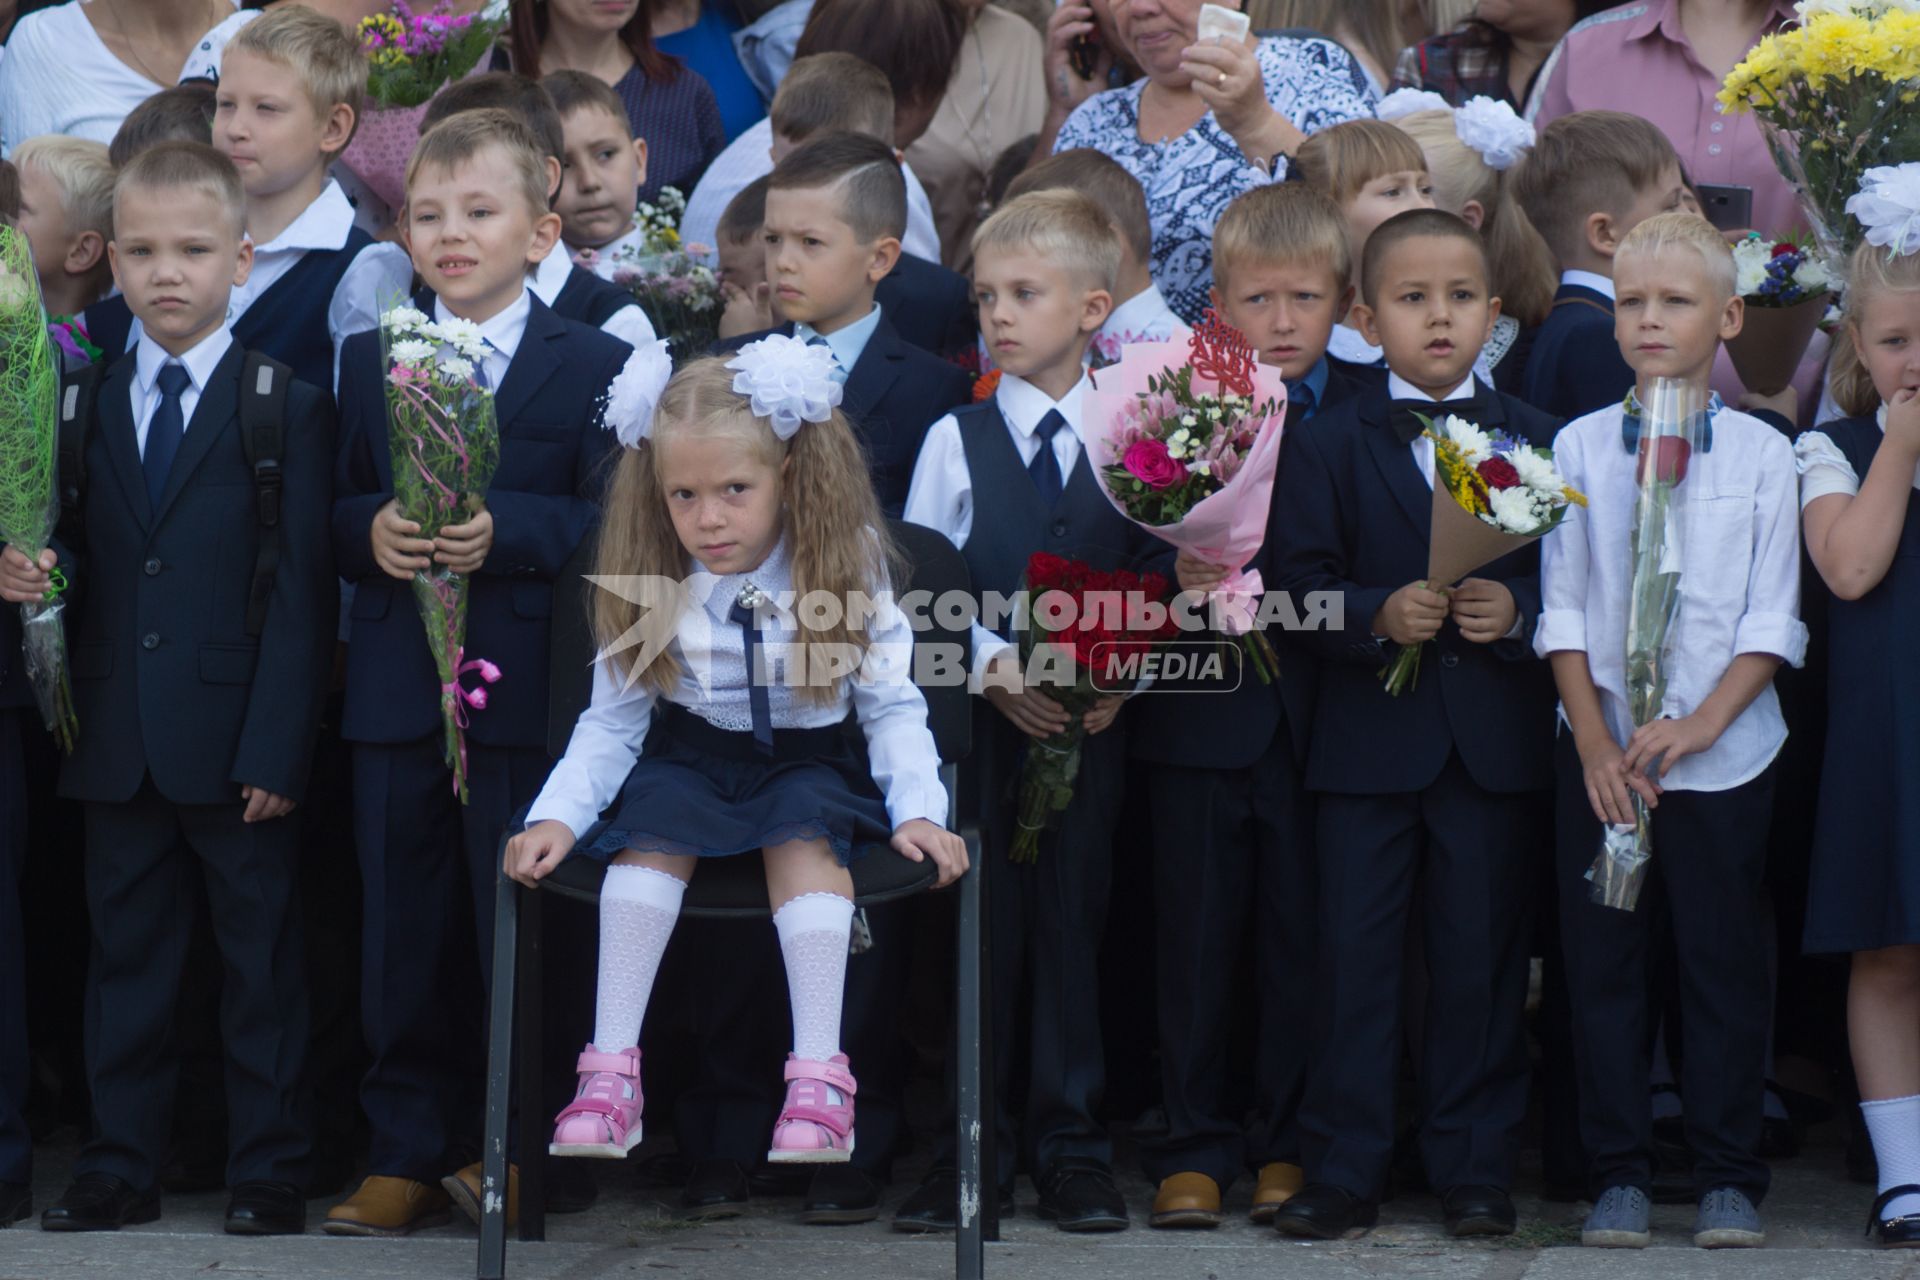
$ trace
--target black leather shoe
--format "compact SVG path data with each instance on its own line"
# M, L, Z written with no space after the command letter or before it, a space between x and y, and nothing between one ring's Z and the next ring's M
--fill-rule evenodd
M1274 1227L1283 1234L1296 1238L1326 1240L1340 1240L1351 1231L1373 1227L1378 1219L1378 1203L1356 1197L1342 1188L1330 1184L1310 1183L1274 1213Z
M1873 1205L1868 1219L1867 1234L1872 1237L1877 1234L1880 1247L1905 1249L1920 1248L1920 1216L1909 1215L1896 1218L1883 1217L1887 1206L1895 1199L1904 1195L1920 1194L1920 1186L1904 1184L1889 1189L1878 1197Z
M1512 1235L1516 1227L1516 1214L1511 1198L1505 1190L1492 1186L1469 1186L1454 1187L1443 1194L1442 1205L1446 1232L1453 1237Z
M306 1204L302 1189L292 1184L269 1181L250 1181L237 1184L232 1190L225 1218L225 1232L237 1235L295 1235L304 1233L306 1226Z
M682 1192L681 1203L686 1218L693 1220L715 1220L740 1216L749 1202L750 1194L746 1172L738 1163L725 1160L704 1160L695 1165Z
M882 1185L865 1172L845 1163L819 1166L808 1184L799 1218L802 1224L861 1224L878 1219Z
M31 1187L25 1184L0 1181L0 1229L29 1218L32 1214Z
M91 1173L78 1176L58 1202L42 1214L41 1227L50 1231L106 1231L155 1221L161 1216L158 1189L137 1192L124 1180L109 1174Z
M929 1170L918 1187L905 1198L895 1211L892 1224L894 1230L909 1233L946 1232L956 1230L958 1198L958 1177L953 1167L936 1166ZM1003 1220L1014 1217L1018 1209L1011 1187L1001 1189L999 1196L999 1217Z
M1107 1166L1091 1160L1064 1159L1055 1162L1043 1171L1037 1182L1039 1194L1038 1217L1054 1221L1062 1231L1083 1232L1119 1231L1129 1225L1128 1210Z

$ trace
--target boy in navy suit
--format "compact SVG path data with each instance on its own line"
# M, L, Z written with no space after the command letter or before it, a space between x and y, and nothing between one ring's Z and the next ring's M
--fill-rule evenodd
M914 462L930 425L946 411L969 400L971 384L964 372L903 340L875 297L876 286L895 267L906 219L905 186L892 147L865 135L844 133L815 138L788 154L774 169L767 193L765 231L767 273L774 303L789 322L776 330L829 346L845 376L842 407L860 435L883 511L897 517L904 506ZM732 351L765 334L747 334L720 345Z
M566 156L565 130L551 95L539 81L511 72L491 72L455 82L433 98L423 117L423 129L429 129L461 112L485 109L505 110L522 121L539 143L547 168L549 208L560 195ZM535 265L528 284L535 297L561 318L598 328L634 348L654 341L656 334L648 317L625 289L574 263L562 243Z
M360 335L348 343L341 385L342 441L336 471L333 537L342 575L355 584L343 734L353 745L356 838L364 882L363 1016L373 1062L360 1094L373 1131L367 1179L326 1221L329 1234L391 1236L446 1219L450 1200L441 1189L473 1047L457 1034L477 1024L481 974L463 949L467 911L487 957L498 843L511 816L534 797L546 774L548 664L555 581L596 520L599 477L614 437L600 426L600 402L632 349L598 330L560 318L530 293L529 269L558 245L559 218L547 209L548 171L542 146L524 123L501 110L462 112L426 133L409 167L405 235L425 287L414 304L442 322L458 318L479 327L489 346L484 373L494 392L502 449L493 483L471 519L429 542L399 516L393 500L379 334ZM470 576L467 650L495 662L504 674L467 732L470 804L459 805L444 758L439 685L407 582L434 563Z
M1111 1144L1100 1117L1105 1076L1099 1008L1099 958L1111 887L1112 844L1124 782L1126 737L1116 726L1123 699L1109 695L1086 712L1082 762L1072 802L1042 843L1036 864L1015 864L1008 858L1016 827L1010 790L1027 738L1045 738L1069 724L1069 714L1038 685L1028 686L1010 635L974 624L974 680L984 696L975 706L974 745L963 786L973 794L992 871L994 1030L999 1168L991 1172L1003 1202L1009 1202L1018 1153L1030 1152L1041 1215L1065 1230L1100 1231L1124 1229L1129 1213L1111 1178ZM981 321L1002 375L992 399L959 408L933 425L916 464L905 518L939 531L963 550L976 593L1009 596L1019 587L1031 555L1042 550L1110 570L1164 557L1165 545L1115 511L1095 480L1086 451L1087 349L1109 313L1121 248L1104 213L1076 191L1043 191L1007 203L974 236L974 274ZM951 1229L958 1195L949 1139L926 1178L895 1213L897 1230ZM1030 1041L1021 1147L1014 1146L1012 1071L1018 1015Z
M1521 386L1523 401L1564 420L1620 402L1635 381L1614 340L1613 257L1624 237L1639 223L1659 212L1679 208L1687 192L1678 155L1659 127L1637 116L1613 111L1585 111L1562 117L1548 125L1514 173L1514 194L1555 255L1561 269L1561 282L1549 315L1535 333Z
M1159 1187L1150 1223L1162 1227L1206 1227L1221 1222L1221 1193L1250 1164L1259 1174L1250 1217L1263 1223L1303 1185L1297 1109L1305 1079L1315 956L1313 811L1302 781L1315 680L1311 655L1277 629L1268 632L1280 656L1278 680L1269 685L1234 667L1225 688L1159 684L1132 714L1132 755L1152 763L1160 1059L1168 1130L1143 1148L1144 1167ZM1294 182L1255 189L1231 203L1214 232L1214 306L1288 382L1288 430L1358 395L1365 384L1332 367L1325 348L1353 300L1350 239L1340 207L1318 188ZM1238 971L1253 929L1258 1115L1250 1133L1230 1107L1228 1047L1236 987L1221 976ZM1237 566L1207 565L1182 553L1175 568L1182 589L1206 591ZM1249 565L1270 584L1282 505L1272 503L1267 541Z
M1289 1236L1333 1239L1374 1222L1394 1151L1395 1084L1403 1031L1402 952L1412 912L1422 914L1431 986L1423 1069L1425 1163L1452 1235L1511 1233L1512 1152L1528 1091L1522 1024L1527 978L1527 862L1539 838L1531 797L1551 783L1548 673L1528 648L1538 611L1538 555L1531 547L1498 560L1441 594L1426 586L1434 456L1417 414L1451 413L1543 446L1552 440L1554 420L1476 381L1471 369L1497 315L1482 242L1468 225L1446 212L1416 209L1382 223L1365 249L1357 317L1364 336L1385 349L1389 382L1290 431L1283 449L1275 505L1289 514L1279 529L1275 585L1293 594L1336 591L1345 599L1341 624L1297 635L1322 661L1305 781L1317 798L1320 939L1315 1054L1300 1115L1307 1186L1277 1211L1274 1223ZM1396 646L1432 644L1417 683L1398 698L1385 692L1379 673Z
M412 267L399 245L377 244L354 224L354 209L328 170L350 141L365 94L368 68L356 42L338 23L305 6L284 6L243 27L224 50L221 79L215 96L214 145L233 159L247 191L249 232L254 248L254 272L234 291L227 320L237 342L287 363L299 380L331 392L336 385L340 345L348 335L375 327L381 306L406 292ZM88 334L109 359L132 347L139 330L122 297L111 297L87 309Z
M31 1216L32 1139L23 1115L29 1080L24 979L23 927L20 895L27 833L27 802L23 734L35 702L22 668L21 630L16 608L0 608L0 1229ZM0 586L0 597L17 604L4 588Z
M299 1098L308 1019L294 881L299 827L288 817L305 788L331 650L334 581L325 537L331 417L325 393L289 379L286 366L249 356L227 330L228 294L251 267L241 180L230 161L206 145L170 142L140 155L117 179L111 259L117 283L143 328L135 350L109 368L86 415L81 505L61 533L75 557L69 656L79 735L61 775L60 794L85 803L87 896L93 926L87 1053L97 1132L78 1160L74 1183L41 1220L47 1230L104 1230L159 1217L158 1182L173 1094L172 1017L192 923L192 876L202 876L225 969L222 1000L229 1087L228 1232L269 1235L302 1231L310 1138ZM243 398L284 379L278 524L269 530L256 515ZM34 567L9 548L0 587L13 602L45 591L47 560ZM278 556L268 592L250 609L265 538Z

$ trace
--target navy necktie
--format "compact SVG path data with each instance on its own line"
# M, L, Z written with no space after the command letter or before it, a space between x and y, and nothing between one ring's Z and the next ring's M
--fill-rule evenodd
M1058 500L1064 491L1064 482L1057 455L1052 445L1052 438L1067 424L1058 410L1050 410L1035 427L1034 435L1039 442L1039 447L1028 469L1043 504L1050 509Z
M848 372L839 362L837 355L833 353L830 343L821 335L816 332L806 338L807 345L824 348L833 356L832 377L843 386L847 382Z
M771 719L770 698L762 665L762 637L755 610L763 600L762 592L750 582L743 588L729 612L729 619L741 627L743 641L743 654L749 681L749 695L753 737L760 754L770 757L773 753L773 729Z
M161 397L149 424L143 458L143 467L150 504L157 511L184 433L184 418L180 396L191 383L189 372L178 363L168 363L159 370L157 381Z

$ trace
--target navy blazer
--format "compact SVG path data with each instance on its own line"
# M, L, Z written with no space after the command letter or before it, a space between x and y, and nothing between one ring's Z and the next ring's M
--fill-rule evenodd
M20 606L7 602L0 602L0 711L32 706L34 699L23 669L22 633L19 612Z
M555 580L598 520L600 494L617 441L601 424L602 400L632 348L591 326L561 318L534 298L524 334L495 396L501 439L500 460L485 502L495 521L491 551L469 584L466 654L498 664L503 678L489 688L489 705L471 714L468 736L477 744L542 748L547 740L547 696ZM409 584L387 576L373 561L369 535L375 513L393 496L384 384L378 332L351 336L343 349L341 378L342 442L336 464L332 535L341 576L354 583L343 737L361 742L411 742L441 732L439 682ZM431 295L420 299L431 314Z
M951 410L971 402L972 381L965 372L901 338L884 307L878 325L846 380L841 408L852 423L868 458L873 484L884 514L891 518L901 517L919 450L931 425ZM775 330L756 332L720 342L714 350L729 355L747 344L776 332L792 337L795 328L790 323Z
M1522 615L1519 638L1484 645L1466 642L1449 619L1424 654L1416 686L1397 698L1384 692L1380 672L1395 648L1374 638L1371 621L1393 591L1425 577L1433 497L1408 446L1397 439L1390 426L1391 403L1383 386L1327 411L1288 433L1276 485L1272 586L1288 591L1304 611L1307 592L1336 592L1340 626L1294 633L1321 663L1307 761L1307 785L1313 790L1352 794L1404 793L1430 786L1455 750L1477 784L1493 793L1545 789L1552 781L1553 688L1547 664L1533 656L1531 639L1540 608L1538 546L1534 543L1481 569L1474 575L1506 583ZM1475 414L1481 425L1549 446L1560 422L1483 385Z
M1613 302L1603 294L1580 285L1561 285L1550 313L1534 333L1519 396L1529 405L1566 421L1622 401L1636 381L1615 339Z
M60 794L87 802L118 803L132 799L148 774L161 795L175 804L239 804L243 784L299 800L304 791L332 659L338 595L326 534L333 419L328 395L301 382L290 382L284 424L283 485L278 564L262 633L249 637L246 618L260 529L238 414L244 349L236 342L214 369L186 429L157 511L150 505L130 402L136 363L130 354L111 365L102 381L86 448L86 484L77 521L62 525L62 539L75 564L69 618L69 666L78 723L78 743L62 768Z
M940 264L902 253L891 272L876 285L875 298L904 340L949 362L977 354L978 316L970 281Z

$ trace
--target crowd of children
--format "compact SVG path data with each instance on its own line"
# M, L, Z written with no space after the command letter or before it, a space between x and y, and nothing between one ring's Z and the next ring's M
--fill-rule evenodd
M1744 323L1728 239L1703 219L1672 144L1643 118L1602 110L1470 131L1445 107L1323 128L1212 226L1210 303L1288 388L1280 460L1261 547L1246 565L1210 563L1122 516L1095 479L1098 382L1130 345L1190 337L1154 280L1147 198L1114 159L1072 146L1021 168L971 237L971 280L903 251L910 213L887 77L843 52L797 60L772 99L770 172L735 193L717 222L718 342L674 370L620 270L646 248L648 145L607 83L578 71L467 76L427 106L394 237L370 236L332 172L365 105L367 61L337 22L296 3L246 23L223 49L218 85L165 90L131 114L112 146L55 135L18 142L0 204L30 244L64 377L60 534L44 554L0 553L0 1227L32 1215L20 881L43 756L14 606L64 591L77 744L58 764L57 798L78 804L89 937L85 1058L92 1132L43 1228L85 1232L156 1220L178 1154L176 992L218 983L229 1232L302 1232L310 1189L347 1181L314 1117L305 827L313 809L347 813L358 889L359 1179L324 1214L328 1234L394 1237L478 1211L479 1043L498 876L536 886L569 856L605 863L597 924L554 942L557 1108L551 1155L624 1157L643 1141L650 1078L667 1082L692 1214L737 1213L757 1166L804 1165L807 1221L871 1221L907 1133L900 1007L945 994L915 941L942 900L856 911L850 865L861 856L925 861L942 887L980 863L990 901L998 1199L1012 1213L1020 1172L1062 1230L1125 1228L1108 1097L1114 1009L1151 1021L1161 1119L1136 1134L1158 1228L1219 1226L1231 1185L1250 1174L1252 1219L1304 1239L1371 1227L1413 1150L1450 1235L1507 1235L1529 1093L1529 958L1548 961L1537 1035L1567 1080L1556 1166L1592 1204L1584 1244L1645 1247L1658 1165L1650 1084L1674 1057L1700 1247L1758 1247L1770 1170L1761 1154L1775 998L1769 838L1789 729L1774 677L1828 646L1833 733L1820 777L1804 948L1853 956L1848 1026L1887 1246L1920 1239L1920 802L1901 648L1920 586L1920 240L1856 253L1828 384L1842 417L1802 430L1793 393L1728 406L1709 390L1716 358ZM1194 594L1252 568L1271 590L1341 602L1328 625L1274 632L1276 680L1152 684L1071 710L1022 664L1016 615L971 626L972 749L949 798L901 610L819 618L775 604L789 593L882 598L911 571L890 529L904 519L952 542L980 595L1015 593L1034 554L1163 573ZM402 304L471 349L499 423L498 469L456 522L424 532L397 501L381 314ZM1427 581L1439 413L1544 449L1584 500L1555 531L1449 584ZM1687 573L1659 718L1635 726L1624 667L1641 433L1656 384L1688 388L1703 414L1684 503ZM466 578L466 648L502 673L464 724L462 800L411 582L436 567ZM689 589L654 646L631 647L649 615L621 592L594 596L591 698L570 706L549 677L585 564L605 580L674 579ZM774 937L675 928L702 861L762 856ZM1015 775L1080 716L1079 781L1033 862L1016 862ZM1633 821L1652 814L1651 902L1632 912L1596 905L1586 876L1604 831ZM892 1226L950 1230L959 1194L950 1122ZM784 966L791 1033L783 1063L767 1054L770 966ZM1151 856L1130 878L1115 862L1125 814L1144 813ZM1380 668L1409 646L1428 650L1420 680L1390 695ZM854 655L831 679L783 678L827 648ZM554 1178L555 1209L591 1202L571 1161ZM1150 957L1116 975L1115 946Z

